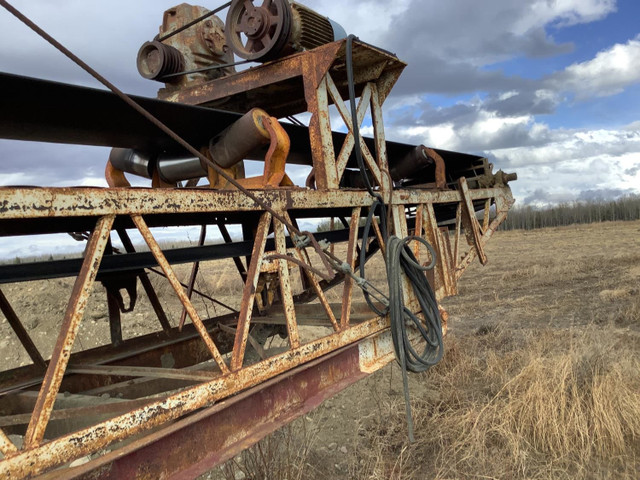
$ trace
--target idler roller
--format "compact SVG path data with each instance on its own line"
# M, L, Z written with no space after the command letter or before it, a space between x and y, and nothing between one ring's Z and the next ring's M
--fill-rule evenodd
M109 161L113 167L120 171L151 179L156 168L161 180L167 183L174 184L180 181L195 178L200 178L206 175L207 171L202 166L199 158L188 156L160 156L136 150L123 148L113 148L109 157Z
M403 158L394 165L390 170L391 177L395 181L400 181L411 177L424 168L434 163L434 159L428 154L428 150L424 145L419 145L413 149Z
M146 178L152 178L155 170L164 182L172 184L185 180L204 177L208 172L207 166L202 164L199 158L190 156L168 156L122 148L113 148L109 157L109 162L117 170ZM224 168L229 168L241 161L248 158L257 158L255 151L260 149L270 142L270 134L262 125L262 119L269 118L267 113L257 108L250 111L210 141L209 148L210 158L217 164Z
M251 153L270 142L269 132L262 125L262 118L268 118L268 114L264 111L258 108L254 108L210 141L209 152L212 160L217 164L224 168L229 168L241 160L252 157Z

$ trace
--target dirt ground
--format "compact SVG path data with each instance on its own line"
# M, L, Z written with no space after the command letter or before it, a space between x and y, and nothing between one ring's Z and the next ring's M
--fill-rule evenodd
M406 441L401 376L394 363L332 398L311 414L276 433L223 468L211 472L203 478L340 478L638 478L640 474L640 426L636 433L633 421L622 422L630 406L640 405L640 375L637 362L640 351L640 222L612 222L528 231L498 232L487 247L488 265L473 264L461 279L459 295L443 301L450 316L444 364L423 375L411 376L411 390L418 441L412 446ZM601 352L608 371L619 372L620 382L632 388L626 405L608 405L609 410L620 409L621 426L617 444L603 433L590 443L599 448L583 450L577 444L545 443L546 434L508 431L487 423L487 434L472 445L448 435L470 420L473 428L459 434L475 438L488 413L501 402L506 391L517 400L511 388L532 365L565 354L585 359L594 350ZM50 354L71 286L69 278L2 288L45 357ZM77 342L77 348L87 349L108 341L107 309L103 288L98 286L92 294ZM231 264L195 286L236 308L240 282ZM29 362L4 317L0 324L0 359L5 370ZM123 316L123 331L126 338L157 330L146 299L140 294L140 310ZM173 325L178 323L180 309L162 278L153 278ZM635 362L631 367L607 364L622 355ZM598 425L586 421L586 438ZM558 421L569 425L576 414ZM188 266L178 270L187 279ZM553 450L566 452L558 459Z

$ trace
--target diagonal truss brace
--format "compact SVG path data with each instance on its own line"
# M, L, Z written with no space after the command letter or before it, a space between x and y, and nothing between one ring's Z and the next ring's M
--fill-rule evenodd
M25 437L24 443L26 448L34 447L41 443L68 363L71 352L90 293L91 293L100 262L109 238L115 215L107 215L100 218L89 238L85 251L82 266L73 288L65 314L62 326L47 369Z

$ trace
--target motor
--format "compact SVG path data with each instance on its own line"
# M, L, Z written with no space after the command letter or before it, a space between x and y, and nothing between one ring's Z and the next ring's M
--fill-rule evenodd
M253 1L241 0L234 0L229 9L225 24L225 33L228 46L241 58L258 62L265 62L301 51L309 50L347 37L344 28L332 20L296 2L287 0L265 0L260 7L253 5Z

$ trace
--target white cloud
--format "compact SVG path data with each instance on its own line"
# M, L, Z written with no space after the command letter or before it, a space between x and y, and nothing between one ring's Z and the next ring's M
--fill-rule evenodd
M546 84L556 90L574 93L578 99L613 95L622 92L628 86L640 82L640 35L624 44L617 44L597 54L593 59L580 63L575 63L569 66L562 71L550 77Z
M553 22L562 26L568 26L582 23L586 23L601 19L616 9L616 0L538 0L531 3L526 12L512 27L512 32L522 34L533 28Z
M543 139L547 132L547 128L542 124L536 124L532 116L526 115L511 117L502 117L495 113L479 108L473 111L469 123L444 122L433 126L420 126L393 128L389 128L389 138L397 137L408 143L424 143L433 147L459 151L483 151L504 148L511 146L534 143Z
M630 158L635 158L636 164L640 163L640 129L632 130L624 127L620 129L586 129L574 130L559 129L551 130L544 128L549 140L540 146L524 146L512 148L490 150L491 154L513 167L520 167L530 165L566 165L566 162L579 161L586 166L586 159L594 159L607 154L611 159L633 154L624 161L628 163ZM620 175L621 171L615 174ZM640 184L636 186L640 189Z
M527 146L489 151L498 168L517 171L520 180L512 185L515 195L520 198L525 198L537 192L546 192L545 202L569 201L580 198L581 191L596 190L640 193L640 133L640 129L630 130L628 126L620 129L547 130L549 142L538 146Z
M387 137L461 151L485 151L496 159L496 167L518 171L521 180L513 184L517 196L545 187L558 198L568 198L581 188L600 187L639 188L640 123L609 129L553 129L536 119L536 115L551 114L566 94L582 99L615 94L640 80L640 37L604 50L591 59L574 65L539 81L506 76L500 71L482 68L499 61L525 56L542 57L570 50L570 44L559 45L546 31L550 26L561 27L600 20L616 10L616 0L494 0L490 2L425 0L364 0L352 8L340 2L325 0L302 0L307 5L343 24L348 32L360 35L363 40L391 50L410 63L401 81L386 107L385 115L411 110L415 113L411 127L394 128L387 122ZM172 0L93 2L70 0L54 4L41 0L15 0L17 5L70 48L126 89L152 95L159 85L140 79L134 66L138 47L156 33L164 9L176 4ZM1 141L0 148L7 158L21 158L20 168L6 164L0 181L5 184L104 184L101 175L107 152L76 147L42 145L21 151ZM5 12L0 12L4 21L0 39L17 47L0 52L0 63L9 71L75 82L90 82L87 76ZM444 93L483 91L491 94L456 106L458 111L435 107L429 113L420 95L427 90ZM304 169L292 168L290 173L297 181L305 176ZM415 125L415 118L422 116L423 125ZM371 127L365 126L362 133L370 133ZM127 16L120 15L126 4Z
M19 185L30 185L33 183L34 177L24 172L18 172L16 173L3 173L0 177L0 186Z

